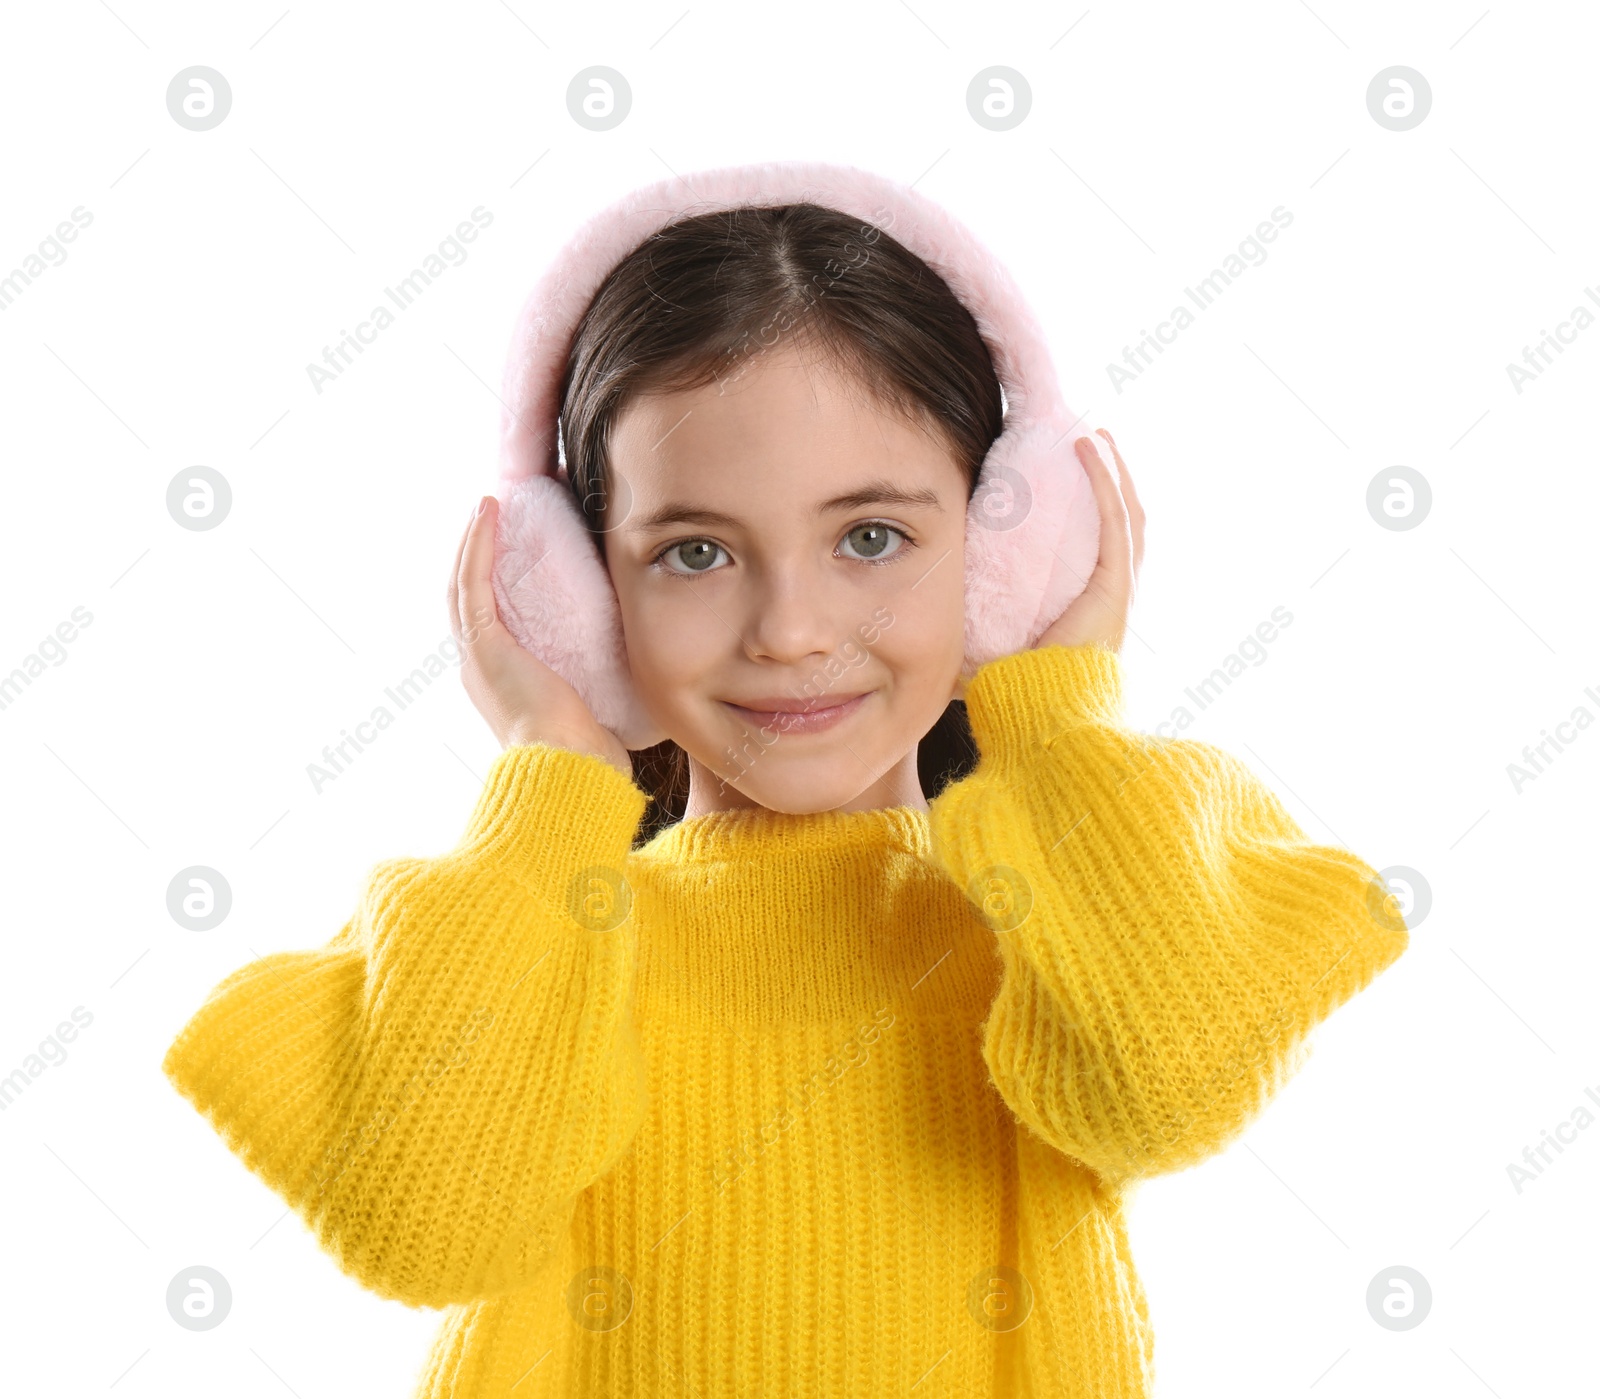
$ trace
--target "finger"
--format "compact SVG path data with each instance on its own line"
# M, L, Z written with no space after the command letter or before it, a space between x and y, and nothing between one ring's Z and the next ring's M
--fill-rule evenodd
M452 633L460 640L458 581L462 557L467 541L477 517L475 509L462 533L450 572L447 588L447 603Z
M1090 478L1101 520L1101 536L1096 574L1104 574L1098 581L1106 591L1119 598L1130 589L1132 561L1131 529L1128 509L1122 497L1117 479L1091 438L1085 437L1075 442L1075 448Z
M1126 507L1121 497L1116 477L1094 438L1084 438L1075 443L1075 448L1091 479L1101 520L1099 552L1096 566L1084 587L1084 605L1098 607L1107 618L1122 618L1131 605L1133 582L1131 567L1131 537Z
M1128 508L1133 545L1133 561L1135 570L1141 565L1144 549L1145 512L1137 493L1129 470L1111 434L1105 428L1096 430L1110 446L1118 471L1121 493Z
M1095 430L1108 444L1118 472L1120 489L1130 511L1130 516L1143 517L1144 512L1132 480L1131 474L1111 434L1105 428Z
M498 503L494 497L485 497L482 512L475 516L466 538L458 570L459 612L463 643L471 647L482 641L498 619L490 579L493 562Z

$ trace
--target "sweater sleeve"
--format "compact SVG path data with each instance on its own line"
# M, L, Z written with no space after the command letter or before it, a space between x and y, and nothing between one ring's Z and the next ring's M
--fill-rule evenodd
M629 779L598 757L542 744L512 746L497 755L462 841L442 857L384 861L371 870L354 916L322 948L272 953L233 972L214 988L166 1052L161 1068L249 1168L293 1207L344 1271L378 1294L414 1306L438 1307L499 1296L525 1283L553 1253L581 1191L615 1165L637 1132L646 1105L643 1067L632 1018L637 942L623 868L647 798Z
M975 770L938 796L929 812L936 857L996 932L1001 965L999 988L982 1030L982 1052L997 1088L1021 1123L1113 1184L1192 1166L1231 1142L1305 1059L1309 1031L1403 953L1410 937L1394 900L1375 870L1342 848L1310 842L1276 797L1242 762L1206 742L1141 734L1122 725L1122 665L1114 652L1099 646L1051 646L1000 657L974 674L965 700L980 759Z

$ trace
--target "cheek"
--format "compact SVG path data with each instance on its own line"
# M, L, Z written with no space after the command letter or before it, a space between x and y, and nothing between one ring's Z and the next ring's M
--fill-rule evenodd
M878 662L893 672L901 686L948 686L964 655L964 615L961 590L947 587L933 588L934 579L927 577L917 589L901 591L884 605L884 621L876 621L865 635Z
M656 588L618 589L630 669L636 683L666 698L694 683L716 652L717 632L727 633L713 612L689 594L692 585L670 585Z

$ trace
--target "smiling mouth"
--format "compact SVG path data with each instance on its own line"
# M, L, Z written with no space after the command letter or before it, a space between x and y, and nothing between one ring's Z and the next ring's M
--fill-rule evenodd
M810 705L788 699L781 701L790 708L766 710L744 706L730 701L721 701L738 718L761 729L774 729L784 734L802 734L818 732L832 727L858 710L873 691L867 691L826 706ZM769 699L763 703L778 703Z

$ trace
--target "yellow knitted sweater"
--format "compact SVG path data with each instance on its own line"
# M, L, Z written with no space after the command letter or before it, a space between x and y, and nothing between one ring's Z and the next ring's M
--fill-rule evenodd
M880 1396L1148 1396L1154 1376L1149 1308L1129 1251L1123 1208L1137 1181L1198 1163L1233 1140L1307 1054L1310 1029L1401 955L1409 933L1375 871L1344 849L1312 843L1244 764L1202 741L1148 737L1123 726L1121 661L1103 648L1050 646L991 661L972 678L966 703L981 762L931 805L792 816L758 808L696 816L631 849L647 796L602 759L536 743L501 752L456 849L374 866L354 915L321 949L275 952L232 973L213 990L167 1051L162 1068L250 1168L291 1205L344 1270L379 1295L445 1311L416 1395L876 1399Z

